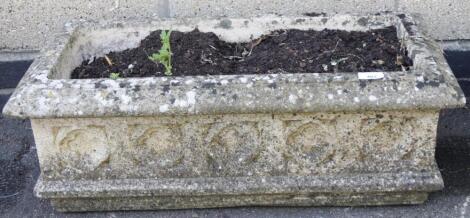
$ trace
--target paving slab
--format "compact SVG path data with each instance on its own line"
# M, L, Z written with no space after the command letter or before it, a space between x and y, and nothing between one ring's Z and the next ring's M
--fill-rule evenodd
M323 0L309 1L261 0L200 0L196 1L190 0L173 0L169 2L170 16L175 17L216 16L216 17L223 16L233 17L244 16L254 16L266 13L274 13L288 15L293 15L301 13L310 12L343 13L373 13L387 11L402 13L412 14L420 18L420 26L424 30L432 37L436 39L443 40L470 39L470 18L469 20L470 1L456 0Z
M466 108L450 109L442 110L440 116L437 139L439 147L444 147L457 149L460 148L470 148L470 81L470 51L455 51L449 50L445 51L445 55L451 68L458 79L459 83L467 98L467 104Z
M4 62L0 62L0 89L13 88L15 88L17 83L21 80L23 74L29 67L32 62L33 61L26 60L24 61Z
M457 78L461 79L466 78L470 81L470 51L445 51L445 57L446 57L451 68ZM467 87L465 86L469 85L466 83L461 86Z
M98 21L106 19L124 19L130 17L166 17L211 16L255 16L263 13L294 14L309 12L344 13L350 12L355 13L375 13L381 11L388 11L409 13L421 16L421 25L433 38L441 40L449 40L470 39L470 21L469 17L470 1L460 0L318 0L314 1L296 0L287 1L283 0L159 0L105 0L100 1L80 0L71 1L49 0L1 0L0 10L0 49L27 50L38 50L42 48L47 38L62 31L73 22L92 19Z
M5 105L8 100L10 96L10 93L5 93L7 94L0 94L0 110L2 110L4 105Z
M442 40L457 39L470 39L470 20L469 16L470 6L470 1L460 0L398 0L397 5L398 6L397 11L412 14L420 14L420 24L423 30L427 31L429 35L434 38Z
M83 20L125 19L131 17L163 17L168 16L168 0L141 0L137 1L127 0L102 0L98 1L82 0L67 1L55 0L2 0L0 7L0 43L0 49L8 49L35 50L42 49L48 38L67 29L70 24L76 22Z

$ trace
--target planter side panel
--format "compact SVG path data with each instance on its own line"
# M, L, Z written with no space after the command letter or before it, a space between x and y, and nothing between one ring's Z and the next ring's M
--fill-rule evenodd
M60 119L33 119L32 123L44 180L75 180L165 178L292 176L331 175L415 171L431 171L435 168L434 152L438 111L392 111L390 112L284 114L251 114L165 117L131 117Z

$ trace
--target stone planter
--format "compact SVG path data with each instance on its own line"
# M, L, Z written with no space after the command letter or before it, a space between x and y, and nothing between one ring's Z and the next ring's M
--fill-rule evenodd
M409 17L389 15L363 16L337 15L324 17L263 17L251 19L214 20L142 21L112 22L104 24L84 23L70 33L56 38L34 62L4 109L6 115L31 119L41 168L41 175L35 189L38 197L50 199L58 211L122 210L223 207L253 205L281 205L285 206L418 204L425 201L429 192L442 189L443 183L434 158L436 132L439 109L465 106L465 99L457 82L436 44L419 33ZM156 29L192 30L197 25L201 31L212 31L229 41L242 41L279 28L365 30L395 25L415 65L408 72L282 74L112 79L69 80L72 69L88 58L137 46L140 40Z

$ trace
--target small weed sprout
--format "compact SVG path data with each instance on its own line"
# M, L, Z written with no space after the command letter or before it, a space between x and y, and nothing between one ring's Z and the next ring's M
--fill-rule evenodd
M171 63L172 55L170 41L171 30L167 31L163 30L160 35L162 46L158 53L155 53L150 56L149 59L155 62L157 62L163 64L165 68L165 75L170 76L172 75L172 67Z
M118 73L111 73L110 75L110 79L111 79L115 80L120 78L120 73L116 72Z

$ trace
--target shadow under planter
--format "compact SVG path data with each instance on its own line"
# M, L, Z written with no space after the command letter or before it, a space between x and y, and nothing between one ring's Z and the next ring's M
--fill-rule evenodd
M284 17L264 17L249 19L213 20L141 21L132 20L120 23L98 24L84 23L72 32L54 40L34 62L4 109L6 115L31 119L42 173L34 191L39 197L51 199L55 209L62 211L124 210L227 207L253 205L284 205L288 206L417 204L425 201L429 192L440 190L444 186L434 158L438 117L441 109L465 106L465 97L437 45L419 33L410 17L389 15L364 16L336 15L331 16L288 18ZM139 42L155 29L192 30L197 26L201 32L214 32L222 39L230 41L246 41L278 29L337 29L362 31L394 26L414 65L409 71L368 73L318 73L168 77L71 80L70 74L83 60L138 46Z

